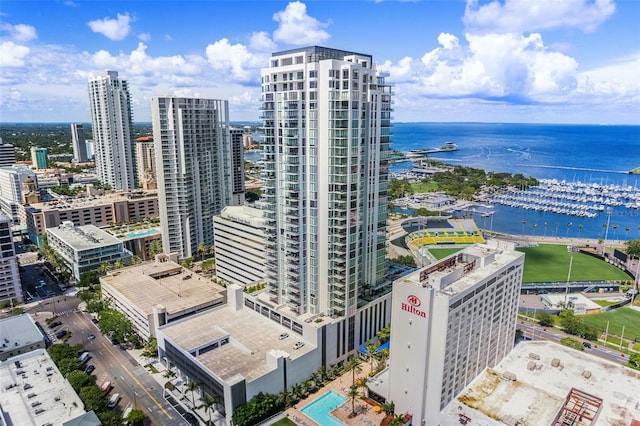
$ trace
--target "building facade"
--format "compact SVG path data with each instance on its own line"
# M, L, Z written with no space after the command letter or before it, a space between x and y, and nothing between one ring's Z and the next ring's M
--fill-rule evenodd
M231 171L232 191L232 198L231 205L243 205L245 202L245 182L244 159L243 136L243 130L238 128L230 128L230 143L232 167Z
M370 390L395 403L396 412L413 414L413 424L437 424L436 420L441 410L487 367L494 367L514 346L518 307L524 261L524 254L516 251L514 244L490 240L485 244L477 244L395 281L392 294L390 366L370 384Z
M89 95L92 123L92 129L95 151L96 171L101 182L110 185L113 190L131 190L137 187L135 140L133 136L133 120L128 82L118 77L118 71L108 71L106 75L95 76L89 79Z
M214 240L213 229L213 217L221 212L224 207L233 204L233 166L236 162L232 156L243 154L232 149L229 127L228 102L221 100L171 97L152 98L152 116L161 223L163 231L163 248L166 253L177 252L182 259L195 256L199 244L212 245Z
M155 165L155 158L153 136L144 136L136 139L136 156L137 164L138 182L143 183L156 180Z
M37 247L42 247L47 228L56 227L68 220L78 226L93 225L100 227L105 227L112 223L128 222L135 219L152 218L159 218L159 206L157 193L136 192L121 192L100 196L95 196L73 199L55 200L20 206L20 223L27 227L29 238Z
M32 168L37 169L35 170L42 169L47 169L49 166L48 156L48 152L47 148L31 147L30 151L31 155L32 163Z
M223 209L220 215L214 217L214 239L216 266L216 277L227 281L245 286L264 281L265 276L264 271L265 260L264 249L264 221L261 210L245 206L228 206Z
M110 264L121 260L125 264L129 264L132 254L124 248L122 241L93 225L75 226L71 221L63 223L57 227L47 229L47 237L49 246L60 255L64 262L71 272L74 279L79 281L82 273L86 271L98 269L104 263Z
M3 143L2 138L0 138L0 167L13 166L16 162L15 147L12 145Z
M262 70L262 116L264 132L263 148L265 165L262 174L264 185L260 208L265 211L267 264L266 279L272 304L285 305L295 313L324 313L335 318L350 318L347 349L355 344L355 313L362 295L380 286L384 280L388 179L388 160L391 131L391 89L382 74L377 71L370 55L314 46L273 53L269 67Z
M0 167L0 208L3 214L7 216L15 223L19 223L20 214L19 207L23 201L23 196L22 192L24 182L30 177L32 181L37 182L37 174L26 165L14 165L6 167Z
M14 247L11 229L11 224L8 218L0 213L0 302L9 301L12 303L22 303L24 299L19 271L19 267Z
M84 163L88 161L88 156L83 124L75 123L71 123L71 129L72 141L73 157L74 161L78 163Z

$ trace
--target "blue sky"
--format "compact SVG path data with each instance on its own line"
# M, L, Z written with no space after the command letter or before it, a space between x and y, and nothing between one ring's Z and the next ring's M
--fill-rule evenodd
M0 5L0 122L56 122L89 121L87 78L113 69L130 82L135 121L150 121L150 97L168 95L229 99L232 121L258 121L260 67L266 66L271 52L309 45L320 45L372 54L379 69L389 72L388 81L395 85L395 121L446 121L640 124L640 0L575 0L305 1L56 1L3 1Z

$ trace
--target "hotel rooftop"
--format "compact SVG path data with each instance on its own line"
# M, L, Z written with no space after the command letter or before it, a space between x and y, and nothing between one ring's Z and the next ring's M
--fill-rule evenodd
M228 305L223 307L207 311L161 328L161 332L175 344L184 350L193 353L198 348L205 348L215 341L229 341L216 348L196 356L197 361L203 365L221 379L228 381L238 374L250 382L275 368L267 362L267 353L273 351L273 355L287 353L292 360L313 351L315 347L302 339L302 337L249 309L234 309ZM305 344L294 350L294 345L300 341ZM287 337L282 338L286 333Z
M69 383L61 374L49 356L43 348L16 356L0 363L0 425L60 425L85 413L83 404Z
M490 426L507 425L529 425L578 426L611 425L629 426L640 419L640 372L580 351L547 341L520 342L493 370L487 369L441 412L440 426L459 425L463 419L470 423Z
M74 226L72 222L64 222L60 226L49 228L46 230L56 236L79 252L111 245L121 244L120 240L108 233L93 225Z
M222 303L224 299L224 288L184 268L175 262L168 260L163 262L152 261L116 270L100 278L101 282L107 284L143 312L151 314L154 306L162 305L168 314L185 311L204 304L208 305Z

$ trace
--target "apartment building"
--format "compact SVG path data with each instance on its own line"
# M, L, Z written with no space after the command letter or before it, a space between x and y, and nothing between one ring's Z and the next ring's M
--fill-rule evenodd
M73 157L74 161L78 163L84 163L88 161L88 157L85 134L84 133L84 125L77 123L71 123L71 129L72 141Z
M13 303L22 303L24 299L19 271L19 266L15 251L11 229L11 221L5 216L0 213L0 302L9 301Z

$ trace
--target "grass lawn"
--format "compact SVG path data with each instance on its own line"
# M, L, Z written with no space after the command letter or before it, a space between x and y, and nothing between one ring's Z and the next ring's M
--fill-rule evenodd
M292 421L285 417L272 424L271 426L296 426L296 424Z
M516 249L525 253L525 260L523 278L523 282L566 282L568 273L571 255L565 245L551 245L547 244L534 247L520 247ZM570 281L621 280L630 280L631 278L618 268L591 256L580 253L574 253Z
M597 300L591 299L593 302L603 307L605 307L610 306L621 302L618 301L602 300Z
M431 253L435 258L439 260L444 258L465 248L467 246L461 246L457 248L429 248L429 253Z
M584 323L592 325L603 331L607 328L607 322L609 322L609 335L621 336L622 332L623 324L625 328L624 333L624 337L628 339L633 339L637 336L640 336L640 312L630 308L625 307L612 311L596 314L582 316Z
M416 182L418 183L412 183L411 185L411 189L412 187L414 193L421 193L434 192L438 190L438 186L436 182L431 182L427 184L420 182Z

